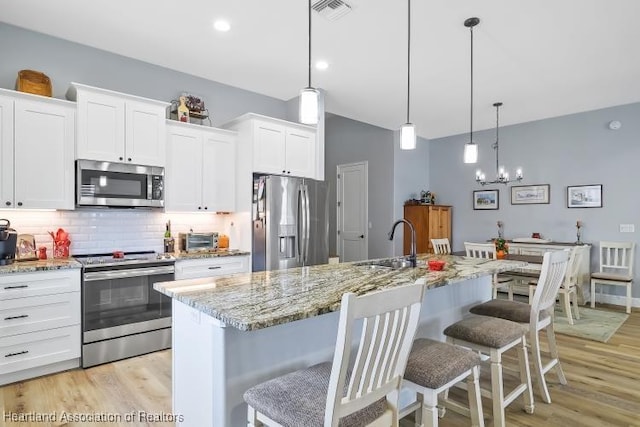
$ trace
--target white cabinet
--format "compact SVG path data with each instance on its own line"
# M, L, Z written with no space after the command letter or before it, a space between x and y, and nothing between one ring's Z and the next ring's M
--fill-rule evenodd
M166 153L166 109L169 103L139 97L84 85L73 82L67 93L67 98L77 101L77 141L76 158L103 161L127 163L155 166L164 166Z
M202 278L220 276L238 273L243 273L250 272L249 261L249 256L240 255L236 256L230 256L182 260L178 260L175 265L175 276L176 280Z
M0 89L0 208L35 209L74 209L74 161L73 154L75 139L75 105L71 102Z
M168 131L166 179L166 211L199 212L235 212L235 193L236 133L231 131L177 122L168 122L167 127Z
M20 273L0 275L0 357L0 385L77 367L79 366L81 345L80 269Z

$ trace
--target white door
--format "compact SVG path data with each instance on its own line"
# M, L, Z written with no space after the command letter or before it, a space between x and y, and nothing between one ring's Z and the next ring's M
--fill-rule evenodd
M315 142L316 140L315 133L298 129L286 129L286 152L285 163L287 175L299 177L315 178Z
M12 208L14 205L14 162L13 117L13 99L5 97L0 97L0 208Z
M364 260L368 258L368 162L355 163L337 166L337 243L338 253L341 262Z
M165 117L166 113L164 108L160 106L146 104L141 102L127 101L125 106L126 112L126 138L125 161L129 163L154 166L165 166L165 143L166 121Z
M204 209L209 211L226 212L231 212L235 211L235 163L236 156L235 137L227 132L212 132L204 135L202 160L203 162L203 168L202 177L203 181L202 194L202 200Z
M166 211L197 212L199 207L202 212L202 133L196 130L177 126L169 126L168 137L168 151L166 172Z

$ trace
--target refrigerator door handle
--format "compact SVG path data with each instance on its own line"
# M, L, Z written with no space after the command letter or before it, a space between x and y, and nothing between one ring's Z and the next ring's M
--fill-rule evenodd
M301 227L301 232L300 241L302 258L301 260L304 264L306 260L307 255L306 254L306 241L307 231L306 227L307 223L308 208L306 202L306 187L303 183L300 188L301 188L300 196L302 205L302 214L300 219Z
M296 193L298 193L297 208L296 232L297 234L295 243L296 247L296 259L299 263L303 261L303 252L302 254L303 247L301 243L303 237L304 231L304 221L303 223L304 211L303 189L301 185Z
M308 262L309 251L310 235L310 203L308 186L305 183L305 191L306 213L305 236L305 257L304 259L305 263Z

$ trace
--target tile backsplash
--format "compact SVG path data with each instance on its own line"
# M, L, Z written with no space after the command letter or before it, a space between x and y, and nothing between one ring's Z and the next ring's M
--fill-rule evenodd
M52 239L48 232L62 228L70 234L71 245L70 254L107 253L115 250L130 251L145 251L150 250L162 252L166 221L171 220L172 237L177 238L179 232L188 232L191 228L195 232L215 231L229 235L231 248L236 248L234 238L237 233L235 229L234 214L222 215L194 213L169 213L141 210L124 210L102 209L98 210L66 211L22 211L14 210L0 211L0 218L7 218L18 234L34 234L37 247L46 246L48 256L52 257Z

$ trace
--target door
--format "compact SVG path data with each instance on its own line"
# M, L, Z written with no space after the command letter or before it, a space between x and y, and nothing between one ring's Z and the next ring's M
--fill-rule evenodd
M103 161L124 162L125 118L125 101L117 97L102 94L88 93L78 90L77 109L78 130L77 159L83 159Z
M165 119L166 113L164 107L133 101L126 101L125 109L126 111L126 133L125 162L134 164L156 166L165 166L165 155L166 141L165 136L166 128Z
M73 154L75 139L75 108L22 100L15 100L15 126L14 130L15 146L15 200L17 207L51 209L74 209L74 161Z
M168 155L166 172L166 211L198 212L198 207L202 208L202 143L201 134L193 129L182 128L177 126L171 126L168 135Z
M363 260L368 258L368 235L367 231L368 217L368 162L362 162L337 166L337 249L341 262Z
M203 142L202 167L202 198L204 207L209 211L226 212L231 212L235 211L235 161L236 157L235 146L235 140L232 135L225 133L207 133L204 134Z
M316 265L328 263L328 254L329 234L328 230L329 212L329 195L327 183L311 180L304 180L306 203L309 207L308 212L308 238L303 241L305 246L304 251L305 256L304 265Z
M284 163L285 157L285 128L282 126L260 121L255 121L253 131L254 138L253 145L254 156L253 161L253 171L271 174L286 174Z
M315 133L306 131L299 129L286 129L286 144L285 167L287 175L311 178L315 178Z
M300 214L303 207L300 195L302 180L297 178L271 176L266 178L265 191L265 226L266 270L276 270L302 266L300 241L301 229Z
M14 103L13 99L5 97L0 97L0 208L12 208L14 205L14 139L13 133L14 123Z

